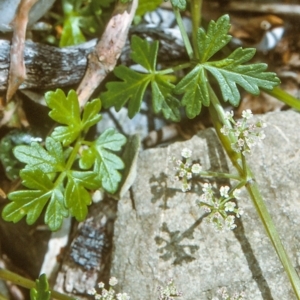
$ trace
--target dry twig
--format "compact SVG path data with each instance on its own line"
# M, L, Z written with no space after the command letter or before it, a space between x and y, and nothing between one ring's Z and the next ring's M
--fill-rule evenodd
M121 53L126 41L128 32L131 24L138 4L138 0L132 0L134 1L124 4L118 2L113 13L113 15L108 24L99 42L92 53L89 56L88 68L77 90L81 107L86 103L93 92L99 85L107 75L107 74L113 70Z

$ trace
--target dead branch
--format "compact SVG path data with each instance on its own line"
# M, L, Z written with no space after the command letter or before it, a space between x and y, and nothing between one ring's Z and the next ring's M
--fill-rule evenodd
M88 68L77 90L79 101L82 108L93 92L99 85L107 75L107 74L113 70L121 53L126 41L129 29L131 24L138 4L138 0L134 0L125 4L118 2L113 13L113 15L108 24L100 40L95 49L89 56Z
M9 80L6 98L8 102L17 90L21 83L25 80L26 76L26 71L23 56L25 40L26 31L28 20L28 15L30 10L37 0L21 0L15 17L12 25L13 29L13 33L12 44L10 54L11 61L10 62L9 76Z

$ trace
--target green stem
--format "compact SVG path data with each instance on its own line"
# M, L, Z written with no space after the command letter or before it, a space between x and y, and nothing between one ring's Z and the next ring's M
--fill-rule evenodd
M4 280L12 282L18 285L28 289L34 288L36 287L36 283L33 281L25 278L17 274L12 272L5 269L0 268L0 278ZM73 300L77 299L51 290L51 296L56 299L61 300Z
M185 47L188 55L191 60L194 58L194 53L190 42L186 31L184 27L182 19L180 13L179 9L173 7L174 12L176 19L178 25L182 36Z
M240 181L243 180L239 175L230 174L226 173L215 172L207 171L208 172L201 171L199 174L200 177L214 177L221 178L232 179Z
M236 166L239 173L246 180L246 187L249 194L261 220L269 237L288 276L293 288L296 295L299 300L300 298L300 280L281 242L280 238L270 215L259 191L255 180L251 180L247 182L249 178L253 179L253 175L251 170L248 165L244 162L245 168L244 170L237 161L237 155L232 150L230 146L231 145L230 136L225 136L219 131L223 124L219 121L217 109L219 110L219 106L215 107L214 104L219 102L215 98L212 104L209 108L213 122L215 128L223 146L232 162L234 166Z
M190 3L191 14L192 22L192 40L193 46L195 53L196 58L199 58L199 54L197 50L198 49L197 42L197 37L198 29L201 25L201 14L202 4L202 0L191 0Z
M276 98L293 108L300 111L300 100L294 97L278 87L276 87L272 90L264 90L264 92Z
M78 138L67 161L65 169L66 170L66 171L63 172L61 172L55 181L54 186L55 184L55 187L59 186L63 181L66 176L66 172L67 171L69 171L71 169L74 162L78 153L80 147L82 143L82 138Z
M157 71L158 74L163 75L173 73L176 71L177 71L188 68L192 66L192 65L189 61L189 63L180 64L175 67L170 68L162 70L163 71Z

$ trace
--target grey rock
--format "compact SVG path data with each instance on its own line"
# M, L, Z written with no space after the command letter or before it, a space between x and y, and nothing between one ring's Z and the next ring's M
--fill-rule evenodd
M130 191L118 204L118 216L115 224L113 257L111 275L118 278L120 291L127 292L133 300L148 300L157 299L157 286L164 286L168 279L173 278L176 285L183 293L183 299L193 300L212 299L220 287L227 287L229 291L245 291L247 299L282 300L291 300L296 299L286 276L246 190L242 189L242 196L238 204L245 212L235 231L215 232L203 219L203 211L197 207L196 201L201 191L201 185L195 185L193 191L186 193L181 192L179 183L172 180L173 172L173 163L168 159L172 156L180 157L180 153L184 146L193 150L193 159L199 159L204 169L218 171L235 171L223 150L213 129L206 129L188 141L173 144L165 148L151 149L140 152L138 163L138 176ZM265 114L262 118L267 124L265 130L266 138L261 145L256 146L254 153L249 158L249 162L278 231L295 267L299 272L300 252L300 202L299 172L300 168L300 115L292 111ZM229 183L218 180L215 184L224 185Z

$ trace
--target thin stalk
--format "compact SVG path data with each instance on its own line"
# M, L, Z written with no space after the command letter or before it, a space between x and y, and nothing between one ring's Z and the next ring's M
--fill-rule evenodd
M198 29L201 25L201 16L202 4L202 0L191 0L190 2L190 6L192 22L192 42L195 53L195 57L198 58L199 58L199 54L197 50L198 49L197 42L197 37Z
M17 274L12 272L5 269L0 268L0 278L4 280L9 281L25 288L29 289L34 288L36 287L36 283L33 281L25 278ZM76 298L71 297L61 293L54 291L51 290L51 296L56 299L61 300L75 300Z
M255 207L260 218L271 241L285 270L293 288L296 295L299 300L300 298L300 280L281 242L280 238L270 215L260 193L257 185L255 180L249 180L245 185ZM234 166L238 166L237 170L241 176L246 179L253 178L253 174L249 166L245 162L245 170L241 168L241 167L236 160L237 158L229 146L231 145L230 136L225 136L219 131L223 124L220 121L218 117L219 113L217 112L218 106L217 109L214 106L218 99L216 97L209 108L209 109L214 126L221 141L226 151Z
M237 180L239 181L244 180L238 175L237 175L226 173L214 172L206 171L208 172L201 171L199 174L200 177L212 177L223 178Z
M191 60L194 58L194 54L193 49L190 42L189 38L185 29L184 26L179 9L173 7L174 12L176 19L178 25L182 36L185 47L188 55Z
M300 111L300 100L294 97L278 87L276 87L272 90L264 90L264 92L276 98L293 108Z
M191 67L192 65L189 61L188 63L180 64L174 67L165 69L161 71L157 71L157 73L163 75L173 73L176 71L177 71Z

